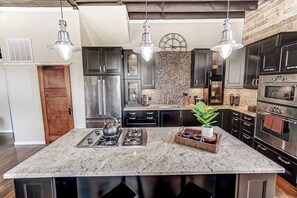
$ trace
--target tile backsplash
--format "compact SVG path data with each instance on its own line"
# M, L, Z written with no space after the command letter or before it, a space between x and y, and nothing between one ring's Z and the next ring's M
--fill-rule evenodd
M156 64L155 79L155 89L148 89L142 90L142 94L149 95L152 99L151 104L166 104L168 97L168 102L171 104L176 104L183 105L183 94L184 92L188 93L191 98L191 102L193 103L193 96L203 97L203 89L190 88L191 64L191 52L161 52L155 55ZM240 94L240 104L247 105L256 104L256 96L257 92L256 90L242 89L225 89L224 96L224 104L229 104L229 94L233 93Z

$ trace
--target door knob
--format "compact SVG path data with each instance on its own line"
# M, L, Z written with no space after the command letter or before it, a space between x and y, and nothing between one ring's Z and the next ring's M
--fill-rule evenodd
M72 109L70 108L68 108L68 114L71 115L72 113Z

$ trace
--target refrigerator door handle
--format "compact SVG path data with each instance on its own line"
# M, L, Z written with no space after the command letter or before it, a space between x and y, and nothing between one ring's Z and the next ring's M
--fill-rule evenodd
M102 98L101 92L102 88L101 90L101 80L98 80L98 103L99 115L102 115L102 105L101 96Z
M103 81L103 114L106 115L106 84L104 78Z

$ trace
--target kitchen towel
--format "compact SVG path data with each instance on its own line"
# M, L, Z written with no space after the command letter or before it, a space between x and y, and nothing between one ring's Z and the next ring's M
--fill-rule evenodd
M274 116L270 114L266 114L265 116L264 114L264 122L263 126L268 129L271 129L272 127L273 122L274 118Z
M273 121L271 129L273 131L280 134L283 133L284 125L284 121L281 117L273 116Z

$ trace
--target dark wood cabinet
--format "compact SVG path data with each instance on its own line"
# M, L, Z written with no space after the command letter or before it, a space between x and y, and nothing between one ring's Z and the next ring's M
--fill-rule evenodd
M121 74L122 62L122 48L111 48L89 47L83 47L82 51L83 55L83 61L84 75L95 75L114 74Z
M183 124L181 125L186 126L201 126L201 124L194 115L192 111L193 110L183 110L182 113L183 120Z
M144 89L151 89L155 88L155 57L152 57L150 61L145 61L141 56L140 60L141 70L141 88Z
M182 126L182 110L161 110L160 112L159 110L160 127L173 127Z
M21 198L36 198L34 197L51 198L56 197L54 184L53 179L46 179L42 178L44 179L15 179L14 182L15 191L16 197Z
M141 78L140 73L140 56L132 51L133 50L125 50L124 53L124 79L139 79Z
M252 137L249 135L243 132L241 132L240 135L240 140L245 143L251 147L253 147L253 142L254 142Z
M241 120L240 122L241 117L241 113L236 111L231 110L230 113L230 122L229 120L230 126L230 131L233 136L239 139L240 139L240 136L241 132L240 128Z
M284 168L285 168L285 173L278 174L281 176L291 183L293 186L297 187L297 161L296 159L281 151L269 145L258 139L257 138L254 142L254 149L261 153L272 160L280 165Z
M124 92L125 104L129 106L137 106L141 104L141 93L140 80L124 80L125 91Z
M148 111L124 111L123 120L124 120L123 125L125 127L158 127L158 119L159 121L158 111L156 110L150 110Z
M279 48L269 48L271 49L267 49L260 52L260 73L269 73L273 74L273 73L281 71L280 70L280 66L279 62L280 50Z
M208 49L195 49L192 51L191 58L191 88L206 88L208 85L208 78L209 72L211 68L212 60L212 51L211 51Z
M244 82L243 87L246 88L253 89L257 89L258 79L260 67L260 56L259 52L260 44L258 43L253 43L255 44L248 45L246 48L246 58L245 65Z
M293 72L297 72L297 43L295 43L293 44L284 46L281 50L281 67L284 72L289 73Z

